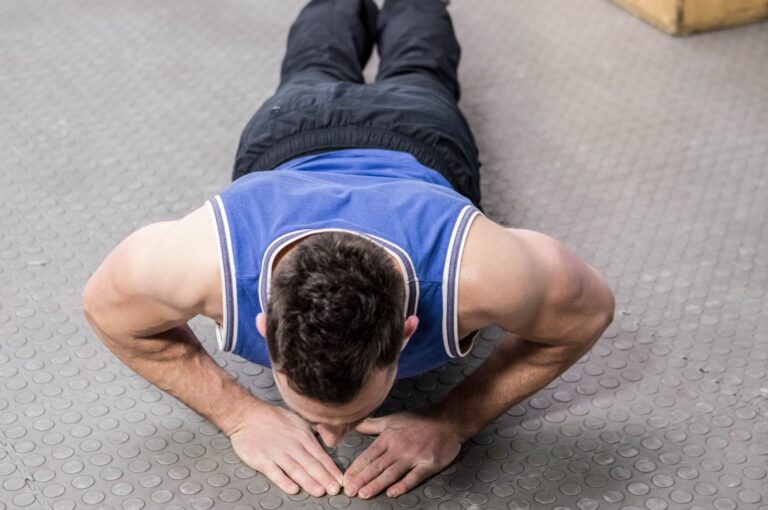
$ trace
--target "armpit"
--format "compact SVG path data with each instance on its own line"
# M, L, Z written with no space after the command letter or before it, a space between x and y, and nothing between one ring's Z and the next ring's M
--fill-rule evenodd
M479 330L475 330L467 335L460 339L458 343L460 357L465 357L471 350L474 344L479 333Z

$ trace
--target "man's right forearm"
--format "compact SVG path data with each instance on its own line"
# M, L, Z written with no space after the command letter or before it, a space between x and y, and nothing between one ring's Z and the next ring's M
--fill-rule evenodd
M102 341L117 357L141 376L178 399L219 428L228 436L237 429L244 412L266 404L254 396L214 361L205 350L188 325L179 326L151 337L132 337L112 335L98 327L98 321L86 315L90 324Z

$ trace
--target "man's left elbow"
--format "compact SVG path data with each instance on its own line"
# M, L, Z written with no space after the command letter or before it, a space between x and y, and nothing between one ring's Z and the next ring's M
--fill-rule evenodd
M606 305L601 317L602 321L602 331L608 328L614 319L615 307L615 299L612 291L608 288L606 299Z
M613 322L615 310L615 297L613 292L610 287L606 285L606 289L607 299L608 304L606 312L606 317L607 321L606 326L607 327Z
M592 314L595 318L595 324L601 333L613 322L615 309L615 298L613 292L605 278L596 271L593 270L597 278L593 279L590 286L591 292Z
M587 342L587 349L591 349L614 320L615 304L613 293L609 290L605 298L603 299L604 303L600 306L600 310L596 312L592 324L592 336Z

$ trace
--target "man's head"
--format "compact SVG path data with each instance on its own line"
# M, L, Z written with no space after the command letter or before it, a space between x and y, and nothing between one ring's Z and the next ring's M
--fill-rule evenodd
M393 258L380 246L355 234L339 232L324 232L307 237L290 249L274 269L267 313L259 317L259 328L266 338L278 388L287 404L309 421L315 423L324 440L340 438L351 425L373 412L385 398L395 379L397 360L404 341L415 331L418 321L415 317L404 318L405 298L403 274Z

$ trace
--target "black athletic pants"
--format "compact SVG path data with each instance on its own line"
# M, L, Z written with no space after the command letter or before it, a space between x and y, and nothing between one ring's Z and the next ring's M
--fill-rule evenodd
M412 154L423 164L443 174L456 190L479 206L480 190L478 151L471 131L457 104L460 94L457 72L461 50L455 35L450 17L442 0L387 0L380 12L372 0L312 0L302 11L291 27L278 90L252 117L243 132L235 161L233 180L252 171L269 170L294 157L345 148L376 148L404 151ZM375 44L379 45L380 65L375 83L365 84L362 72Z

